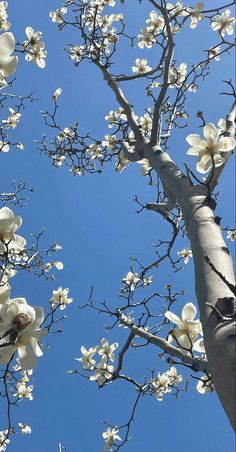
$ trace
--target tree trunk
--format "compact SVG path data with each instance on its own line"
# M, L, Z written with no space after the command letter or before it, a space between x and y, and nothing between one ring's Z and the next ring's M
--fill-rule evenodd
M235 365L236 348L235 343L236 332L235 327L235 297L233 292L234 276L231 256L221 234L221 228L216 222L212 206L213 200L207 201L206 192L206 187L194 186L181 202L181 206L188 236L191 242L195 268L195 286L203 328L206 352L210 370L216 391L233 428L236 429L236 413L235 398L236 394Z

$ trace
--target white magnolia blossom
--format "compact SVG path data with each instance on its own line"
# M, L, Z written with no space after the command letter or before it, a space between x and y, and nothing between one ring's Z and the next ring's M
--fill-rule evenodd
M150 11L150 19L146 20L147 26L148 24L147 30L154 35L161 33L164 28L165 24L165 22L163 17L158 15L156 11L152 11L151 13Z
M142 34L139 34L138 37L139 42L138 43L138 47L142 49L145 47L149 49L151 49L154 44L155 44L156 40L154 35L150 32L149 32L147 28L142 28L141 31Z
M20 228L23 219L19 216L15 216L11 209L7 207L0 208L0 253L6 252L6 250L22 250L26 244L26 240L20 236L14 233Z
M6 440L7 435L9 434L8 430L3 430L5 431L0 431L0 452L2 452L6 451L6 449L8 445L10 442L11 441L7 438Z
M11 293L11 288L9 284L7 283L3 283L1 280L0 291L0 310L2 305L7 301L9 300Z
M158 371L158 377L151 381L151 383L155 391L156 397L158 401L162 401L164 397L164 394L171 393L173 389L174 388L175 388L181 383L183 379L182 375L178 375L177 369L176 368L172 366L169 370L161 374Z
M136 66L132 66L132 70L134 73L135 74L143 74L152 70L152 68L151 67L147 65L148 60L144 58L145 59L136 58L135 62Z
M105 443L103 449L104 452L108 449L109 449L114 445L116 440L121 441L123 441L122 440L118 434L119 433L119 429L117 428L109 428L104 432L102 433L103 439L104 437Z
M0 315L3 322L0 325L0 334L2 335L9 331L9 333L4 339L6 346L0 348L0 364L7 364L10 360L13 354L17 350L19 358L19 362L22 369L26 370L33 369L36 365L36 358L44 355L38 343L47 332L46 328L41 330L40 326L44 319L44 313L42 307L33 307L27 304L26 300L23 298L17 298L6 301L1 307Z
M8 152L9 150L9 145L0 140L0 152Z
M199 320L194 320L196 316L197 312L196 308L192 302L185 304L182 311L182 318L178 317L177 315L170 311L166 311L165 317L173 323L178 326L170 332L169 341L170 341L174 338L179 346L183 349L183 353L189 350L192 350L194 342L199 335L203 336L201 321Z
M130 325L134 324L135 319L133 319L135 318L130 316L132 315L127 315L123 313L121 313L120 320L121 320L126 323ZM118 325L124 327L124 329L126 329L129 327L127 326L122 323L121 323Z
M181 86L185 79L187 74L187 64L185 63L181 63L179 67L175 67L173 66L170 68L168 82L170 84L170 88L179 87Z
M105 138L102 142L102 146L106 147L112 151L114 151L116 148L116 142L117 140L116 135L111 135L107 134L103 137Z
M46 263L44 266L44 271L47 272L51 271L52 268L55 267L58 269L56 270L63 270L64 266L62 262L58 261L51 261L53 262Z
M187 11L189 11L191 15L191 20L190 27L191 29L195 29L197 26L199 21L203 20L204 18L204 16L201 11L204 9L204 3L200 2L195 5L194 9L191 8L187 8Z
M45 64L45 59L47 55L47 53L45 49L45 44L41 41L42 37L42 33L40 32L35 32L33 28L28 26L25 30L26 35L28 39L23 42L23 49L27 52L25 56L25 60L31 62L35 63L38 67L43 68L45 67L46 63Z
M147 278L143 278L143 286L144 288L148 286L153 282L152 279L154 277L151 276Z
M130 271L126 275L122 280L122 282L123 282L128 286L131 291L134 291L138 282L140 281L140 279L137 273L134 273Z
M183 2L181 1L177 1L175 7L172 3L168 2L166 5L166 7L170 14L183 16L187 16L189 15L187 11L185 10L184 9Z
M215 16L212 21L211 26L214 31L219 31L219 32L224 38L225 34L232 35L233 33L233 26L235 22L235 18L234 17L230 17L231 13L230 9L227 9L226 11L221 14Z
M11 23L7 21L7 17L8 17L6 10L8 6L8 3L5 1L1 1L0 4L0 30L4 30L5 31L9 29L11 25Z
M186 137L186 141L192 146L187 152L188 155L196 156L198 157L197 170L201 173L205 173L209 171L212 166L213 161L215 167L221 166L225 160L221 153L230 152L234 149L235 143L234 138L230 137L224 137L220 136L221 131L215 127L213 123L205 124L203 131L205 140L201 139L198 134L191 134Z
M81 346L81 353L84 355L80 358L75 358L76 360L81 362L83 364L83 368L92 370L94 369L96 365L96 361L93 358L93 357L97 352L97 347L91 347L87 350L84 346Z
M97 364L93 374L90 378L91 381L97 381L98 385L101 386L108 380L109 380L112 378L114 370L114 367L110 365L107 364L107 357L103 358L99 364Z
M33 389L33 385L26 386L26 384L21 382L18 382L16 386L17 388L17 393L13 394L14 396L20 398L18 399L28 398L31 402L33 399L33 394L32 396Z
M98 144L94 143L89 146L90 147L86 149L86 153L87 151L91 156L91 160L95 160L94 159L103 157L103 153L101 149Z
M205 375L201 377L201 378L198 382L196 386L196 389L198 393L203 394L210 393L214 391L214 385L210 377L210 376Z
M73 46L69 48L69 58L73 60L75 64L78 64L81 60L85 52L85 47L82 45L76 45L78 46Z
M54 92L52 98L55 102L56 101L58 97L62 94L62 88L57 88Z
M6 120L2 120L2 122L7 129L10 128L15 129L19 122L21 115L20 113L15 111L11 108L9 108L10 115Z
M50 11L49 16L52 20L52 22L56 22L59 25L63 24L64 21L62 17L64 15L67 13L67 8L65 7L61 7L63 8L56 9L56 11L51 12Z
M72 303L73 299L74 298L68 298L69 289L67 288L64 289L60 286L57 290L53 290L53 295L50 301L53 310L54 309L55 309L58 305L60 310L64 310L68 304Z
M149 108L147 112L142 116L139 118L139 122L142 130L147 134L149 135L151 131L152 127L152 123L153 109Z
M105 116L105 120L109 122L108 127L111 128L115 125L119 124L119 119L126 121L127 121L127 118L124 112L123 107L122 109L121 107L116 110L115 111L111 110L108 115Z
M32 434L31 433L32 430L30 426L24 423L18 423L18 425L20 429L21 434L26 435Z
M217 60L215 61L220 61L220 58L221 46L214 46L209 49L209 58L212 59Z
M234 230L228 231L227 234L226 238L232 240L230 241L235 241L236 239L236 229Z
M118 343L114 343L110 345L109 344L107 339L103 338L101 341L101 346L98 347L97 352L100 355L104 358L107 357L110 361L114 362L115 361L115 357L114 352L118 347L119 344Z
M18 61L18 57L16 56L11 56L11 55L15 49L15 39L12 33L8 32L4 33L0 36L0 89L8 85L7 84L6 78L10 76L15 72Z
M185 248L177 253L180 257L184 259L184 264L187 264L189 261L189 257L192 257L193 256L192 251L190 248L186 247Z

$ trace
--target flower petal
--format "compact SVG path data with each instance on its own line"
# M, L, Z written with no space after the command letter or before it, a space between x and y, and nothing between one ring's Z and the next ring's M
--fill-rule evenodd
M0 37L0 60L3 59L8 58L14 50L15 48L15 39L12 33L10 32L5 32L7 33L3 33Z
M207 141L211 138L212 138L214 142L217 141L217 140L219 136L219 130L211 123L209 123L205 125L203 130L204 134L205 137Z
M216 148L218 152L228 152L234 149L235 145L235 141L234 138L230 137L221 137L217 143Z
M11 75L15 72L18 61L18 57L16 56L10 56L0 60L0 70L2 74L4 77L8 77Z
M173 323L179 326L183 325L181 320L177 315L170 311L166 311L164 314L166 318L172 322Z
M210 155L208 154L206 154L201 157L197 163L196 167L197 169L200 173L204 173L208 172L212 165L212 160Z
M186 141L192 146L195 146L206 147L207 144L206 141L202 140L198 134L191 134L186 137Z
M190 302L190 303L185 304L182 311L182 317L183 321L189 320L193 320L195 317L197 312L196 308L194 304Z

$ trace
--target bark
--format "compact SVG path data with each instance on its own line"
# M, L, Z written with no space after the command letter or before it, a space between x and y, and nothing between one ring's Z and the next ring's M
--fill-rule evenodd
M231 257L222 236L220 227L216 222L214 213L215 203L209 196L207 187L202 185L193 186L166 153L154 148L145 150L145 157L149 159L153 167L157 171L162 182L175 197L182 211L187 233L192 247L195 270L195 286L200 312L200 317L202 322L208 363L208 368L215 386L216 391L224 409L233 428L236 429L235 395L236 390L235 373L235 338L236 334L235 309L234 275Z

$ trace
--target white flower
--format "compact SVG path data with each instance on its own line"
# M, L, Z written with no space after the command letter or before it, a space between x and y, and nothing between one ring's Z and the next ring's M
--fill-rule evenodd
M202 140L198 134L191 134L186 137L186 141L192 146L187 153L189 155L198 156L197 170L201 173L205 173L209 171L212 166L212 161L214 162L214 166L217 167L221 166L224 162L224 158L222 157L221 153L233 151L235 144L235 140L231 137L220 137L220 131L211 123L205 125L203 130L204 136L206 140Z
M227 234L226 238L232 240L230 241L235 241L236 239L236 230L230 230L232 231L228 231Z
M94 160L94 159L103 157L103 153L101 149L98 145L99 144L93 143L95 144L90 145L89 148L86 149L87 152L91 154L91 159Z
M195 29L197 26L199 21L203 20L204 19L204 15L200 12L204 9L204 3L200 2L198 3L197 3L194 9L189 8L187 9L191 14L191 20L190 27L191 29Z
M173 66L170 68L168 81L170 85L170 88L179 87L181 86L185 79L187 74L187 64L185 63L181 63L179 67L175 67Z
M42 32L39 31L35 32L33 28L29 26L25 28L25 33L28 39L23 42L23 46L24 50L27 46L27 49L34 46L39 42L41 41L42 37Z
M146 47L149 49L151 49L153 45L156 41L155 37L152 33L147 30L147 28L142 28L141 30L142 34L139 34L138 37L139 42L138 43L138 48L139 46L142 50L145 46Z
M54 92L52 98L55 102L56 101L58 97L62 94L62 88L57 88Z
M7 301L4 305L2 305L0 314L3 322L0 325L0 332L3 334L10 330L9 336L5 337L6 343L10 342L11 344L0 349L0 360L1 364L7 364L16 350L18 351L19 361L23 370L33 369L36 365L36 358L42 356L43 354L38 344L42 337L47 333L47 329L39 329L44 319L44 313L42 307L33 307L27 304L26 300L23 298L16 298Z
M187 264L189 261L189 257L192 257L193 256L192 251L190 248L186 247L184 249L178 252L178 256L179 254L180 258L183 258L184 260L184 264Z
M158 371L158 377L154 380L152 380L152 384L156 392L156 396L158 401L162 401L165 393L169 393L171 392L171 388L169 388L169 385L170 381L169 377L166 373L160 374Z
M177 370L176 368L172 366L166 373L168 375L169 379L169 385L177 386L183 379L182 375L178 375Z
M92 370L94 369L96 365L96 361L93 358L94 354L97 353L97 347L91 347L87 350L84 346L81 346L81 352L83 355L83 357L79 358L74 358L78 361L82 362L83 364L83 368Z
M2 120L2 122L8 130L8 128L11 128L15 129L20 119L21 115L19 112L15 112L12 108L9 108L10 115L6 120Z
M209 49L209 58L212 59L217 60L215 61L220 61L220 55L219 55L221 51L221 47L219 46L214 46Z
M112 447L114 444L116 440L121 441L123 441L122 440L118 434L119 433L119 429L115 428L108 428L104 433L103 431L102 435L105 440L105 443L103 448L103 452L104 451Z
M73 300L73 298L68 298L69 289L68 288L62 289L61 285L57 290L53 290L53 295L50 301L52 308L55 309L59 304L59 309L62 310L64 310L68 304L70 304Z
M140 279L137 273L129 272L128 272L126 276L122 279L122 283L123 282L129 287L131 291L134 291L137 284Z
M109 135L107 134L103 137L106 139L102 141L102 146L106 147L111 150L114 151L116 147L116 135Z
M126 315L122 313L121 316L121 320L127 324L131 325L135 323L134 322L135 319L129 315ZM127 326L122 323L121 323L118 325L124 327L124 329L126 329L129 327Z
M143 287L146 287L152 283L152 278L154 277L150 276L152 277L144 278L143 279Z
M170 332L171 336L173 336L177 343L184 351L191 350L194 342L198 335L202 335L202 326L200 320L194 320L197 312L196 307L191 302L184 305L182 312L182 319L175 314L170 311L168 311L164 314L166 318L178 326Z
M26 435L31 434L31 427L26 424L22 423L18 423L18 425L20 429L21 434Z
M19 398L19 399L28 398L29 400L33 400L33 396L32 393L33 389L33 385L26 386L24 383L20 382L18 382L16 386L17 386L17 393L13 394L15 396Z
M9 150L9 145L5 143L0 140L0 152L8 152ZM1 88L1 84L0 86Z
M58 251L62 249L62 246L58 245L60 244L55 243L53 246L53 251L57 252Z
M0 4L0 30L4 30L5 31L9 29L11 25L11 23L6 20L8 16L6 10L8 6L8 3L5 1L1 1Z
M11 440L7 439L6 438L9 433L8 430L4 430L6 431L0 431L0 452L2 452L6 451L7 445L11 442L9 441Z
M149 32L155 35L160 34L163 29L165 25L165 22L163 17L158 15L156 11L152 11L150 14L150 19L146 20L146 22L148 26L147 28L148 32Z
M43 49L45 49L45 46L43 42L37 42L34 46L30 46L27 50L28 53L26 54L25 59L27 61L35 63L38 67L43 68L45 68L46 62L45 64L45 59L47 55L47 52Z
M148 60L146 59L136 59L135 62L136 66L133 66L132 69L133 73L142 74L146 72L151 71L152 68L151 67L147 65Z
M0 253L6 252L6 250L15 249L23 249L26 243L25 239L15 233L22 223L22 218L18 216L14 216L13 212L8 207L4 207L0 209Z
M70 46L70 51L69 49L70 55L70 59L72 59L77 65L80 62L84 54L85 50L83 45L77 46L79 45L71 47Z
M114 367L110 365L107 364L107 358L103 358L99 364L97 365L93 375L90 378L91 381L97 381L98 385L101 386L106 382L106 381L111 379L113 375Z
M233 26L235 22L235 18L234 17L230 17L231 13L230 9L227 9L226 11L221 14L215 16L213 22L212 20L211 26L214 31L219 31L219 32L224 38L225 34L225 33L229 35L233 35Z
M210 377L210 376L205 375L201 377L201 378L198 382L196 388L197 392L201 394L204 394L213 392L215 388L214 389L214 385Z
M52 12L49 13L49 15L52 20L52 22L56 22L59 25L63 24L64 20L63 20L62 16L67 13L67 8L65 7L61 7L63 8L56 9L56 11Z
M11 56L11 55L15 48L15 39L12 33L8 32L4 33L0 36L0 89L3 87L7 86L7 82L5 79L11 75L15 72L18 61L18 57L14 56Z
M112 361L113 363L115 359L114 351L118 348L119 343L114 343L110 345L109 344L107 340L108 339L103 338L101 341L101 346L98 347L97 352L98 354L102 356L102 358L106 357Z
M175 7L172 3L168 3L167 2L166 7L170 14L184 16L188 16L188 12L183 9L184 7L182 1L177 1Z

